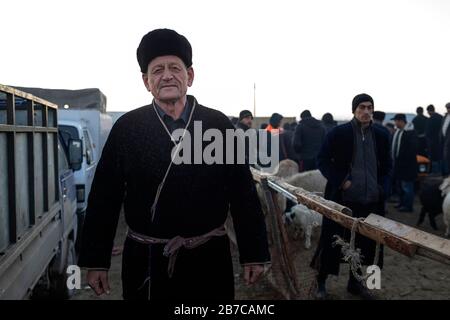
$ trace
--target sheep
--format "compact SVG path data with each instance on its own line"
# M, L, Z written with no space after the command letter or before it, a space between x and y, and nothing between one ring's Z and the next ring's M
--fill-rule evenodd
M417 224L418 226L422 224L424 220L426 215L428 214L430 225L434 230L437 230L435 219L436 216L442 213L442 207L445 194L441 194L440 187L443 183L442 178L438 177L430 177L425 180L421 187L419 194L419 198L421 202L422 206L421 210Z
M281 178L286 182L294 186L303 188L307 191L322 195L324 192L327 181L320 172L319 170L315 170L298 173L298 164L291 160L282 160L271 175ZM322 216L314 211L309 209L305 206L300 204L293 206L289 212L285 214L286 208L286 199L281 193L276 193L275 197L275 201L279 208L284 214L286 223L289 224L291 221L294 228L302 229L305 239L304 247L308 250L311 246L311 237L313 228L322 224ZM257 185L258 193L261 199L265 199L261 188ZM262 204L267 213L267 206L264 200Z
M441 195L445 197L442 205L443 219L445 226L446 224L445 237L449 237L450 235L450 176L443 181L439 188L441 191Z
M293 175L286 179L285 178L286 182L294 186L303 188L307 191L315 193L319 193L323 195L327 181L325 177L321 174L319 170L310 170L312 171L307 171Z
M283 160L278 164L273 173L266 175L276 176L282 178L286 178L293 175L299 171L298 164L291 160L287 159ZM225 223L225 228L227 232L228 236L232 243L236 244L237 246L237 242L233 224L230 212ZM264 192L259 184L256 184L256 188L260 201L263 213L268 213L268 207L265 198ZM277 193L275 196L277 203L282 211L283 213L286 207L286 203L285 198L281 195Z
M312 210L301 204L298 204L291 208L291 211L285 214L285 222L289 225L293 226L296 234L298 234L299 228L303 233L305 242L304 243L304 247L309 250L311 246L311 237L313 229L314 228L322 225L322 215Z

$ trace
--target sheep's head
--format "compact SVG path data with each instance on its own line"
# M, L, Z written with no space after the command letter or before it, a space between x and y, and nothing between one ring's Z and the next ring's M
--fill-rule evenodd
M295 212L289 211L291 212L286 212L284 215L284 223L288 225L289 225L294 222L293 221L295 218Z
M298 165L296 162L289 159L286 159L281 161L278 165L275 170L274 175L281 178L287 178L297 173L298 173L299 169Z
M441 195L443 196L447 195L450 191L450 177L447 177L442 183L439 187L440 192L441 190Z

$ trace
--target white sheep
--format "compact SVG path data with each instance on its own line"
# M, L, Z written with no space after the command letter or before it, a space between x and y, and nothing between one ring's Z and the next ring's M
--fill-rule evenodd
M307 171L295 174L285 179L286 182L294 186L303 188L307 191L317 193L324 194L325 188L327 181L325 177L321 174L319 170L310 170L312 171Z
M291 211L285 214L285 220L287 224L291 224L297 232L301 230L303 234L305 242L304 243L305 248L308 249L311 247L311 237L313 229L314 228L322 225L322 215L312 210L301 204L298 204L291 208Z
M445 237L449 237L450 235L450 177L446 178L442 183L439 188L443 197L445 196L442 206L444 224L446 225L445 236Z

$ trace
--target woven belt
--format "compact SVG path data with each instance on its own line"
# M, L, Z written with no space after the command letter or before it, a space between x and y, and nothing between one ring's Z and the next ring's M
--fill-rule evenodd
M168 269L168 273L169 277L172 277L174 269L176 258L179 250L183 247L188 249L192 249L197 247L205 243L215 236L222 236L227 234L224 225L221 226L205 234L198 236L188 238L184 238L180 236L177 236L171 239L163 239L146 236L133 231L130 228L128 231L127 237L139 243L150 245L153 244L165 244L163 252L164 256L169 257Z

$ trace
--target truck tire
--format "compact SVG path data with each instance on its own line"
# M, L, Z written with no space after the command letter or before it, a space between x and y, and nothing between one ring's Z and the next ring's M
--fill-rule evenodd
M67 246L66 259L64 265L63 272L60 274L53 274L51 278L50 295L52 299L62 300L60 299L66 300L71 298L75 292L75 289L69 289L67 286L67 280L69 275L66 272L68 265L76 265L77 258L74 241L71 239L67 239Z

